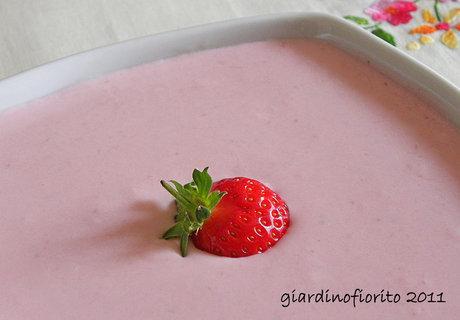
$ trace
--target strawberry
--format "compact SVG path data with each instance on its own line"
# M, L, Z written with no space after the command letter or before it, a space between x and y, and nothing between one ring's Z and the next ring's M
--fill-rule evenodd
M200 249L216 255L231 257L241 257L263 252L276 244L286 232L290 222L288 207L280 196L257 180L241 177L224 179L213 183L207 168L202 171L195 169L192 176L194 181L184 185L173 180L168 183L162 180L161 184L176 200L177 207L176 224L166 231L162 238L168 239L173 238L180 238L180 247L182 256L186 256L189 238L190 236L195 246Z

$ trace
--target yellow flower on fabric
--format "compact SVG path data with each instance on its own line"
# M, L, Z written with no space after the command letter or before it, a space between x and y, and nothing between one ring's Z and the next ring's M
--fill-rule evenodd
M422 17L425 22L434 24L436 22L436 18L435 17L431 12L431 11L427 9L423 9L422 12Z
M434 38L428 35L439 31L444 32L440 38L441 42L450 49L454 49L458 47L458 38L455 30L460 30L459 25L454 26L453 23L456 18L460 16L460 8L456 8L452 9L441 19L438 6L438 2L435 2L434 9L436 16L428 9L422 9L422 17L425 23L413 28L408 32L411 34L420 34L418 45L420 48L420 44L425 45L430 44L434 42ZM407 50L417 50L419 49L413 40L406 45Z
M421 44L425 45L430 44L434 42L434 39L430 36L426 35L422 35L419 40Z
M460 16L460 8L453 8L455 9L451 9L448 14L444 17L444 22L450 23L454 22L457 17Z
M452 49L457 48L458 46L458 41L457 36L452 29L444 33L441 38L441 42L448 47Z
M421 47L419 43L415 41L411 41L406 44L406 49L410 50L411 51L415 51L420 49Z

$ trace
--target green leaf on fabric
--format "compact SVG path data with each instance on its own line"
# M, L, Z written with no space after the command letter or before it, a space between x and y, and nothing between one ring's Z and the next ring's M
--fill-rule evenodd
M396 41L394 37L394 36L380 28L377 28L373 30L372 33L373 34L381 39L394 46L396 46Z
M369 25L369 21L365 18L357 16L347 15L348 16L344 16L344 19L352 21L359 25L360 25L364 26Z

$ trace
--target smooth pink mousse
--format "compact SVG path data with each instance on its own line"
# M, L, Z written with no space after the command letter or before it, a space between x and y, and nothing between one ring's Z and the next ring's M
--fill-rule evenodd
M456 319L460 313L460 133L424 101L364 63L327 44L313 41L293 40L254 43L186 55L133 68L91 81L0 114L0 319L362 319ZM160 240L161 233L174 221L170 195L158 184L161 178L188 182L193 168L209 166L214 177L249 176L271 185L289 203L293 224L284 238L274 248L261 255L238 259L217 257L192 248L187 259L179 255L177 242ZM399 304L359 304L355 309L349 304L295 304L283 309L280 299L283 292L316 292L321 289L344 294L358 288L377 294L383 289L403 295ZM445 303L405 303L407 291L444 293Z

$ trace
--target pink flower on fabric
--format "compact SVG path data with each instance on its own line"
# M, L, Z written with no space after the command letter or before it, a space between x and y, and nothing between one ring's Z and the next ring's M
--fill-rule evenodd
M407 24L412 18L410 12L416 11L417 7L414 2L410 1L401 0L397 1L393 0L379 0L363 11L367 14L371 16L374 21L387 21L391 24L396 26L400 24Z
M436 24L436 26L435 26L437 30L443 30L448 31L450 29L450 25L449 24L445 22L441 22L441 23Z

